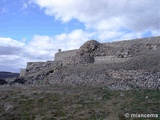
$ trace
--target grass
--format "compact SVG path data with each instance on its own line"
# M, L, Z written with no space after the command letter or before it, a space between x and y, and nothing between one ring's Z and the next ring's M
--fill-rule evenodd
M144 120L144 118L126 118L124 113L137 113L141 114L144 113L149 113L160 114L160 90L141 90L117 91L110 91L110 90L98 87L91 88L79 87L52 86L39 86L17 87L12 86L10 87L6 87L0 88L0 119L3 120L62 120L102 120L106 119L113 120ZM148 118L148 120L159 120L160 118Z

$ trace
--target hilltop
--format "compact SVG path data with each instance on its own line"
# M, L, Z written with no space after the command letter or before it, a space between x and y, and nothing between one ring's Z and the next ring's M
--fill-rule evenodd
M138 88L156 89L160 89L160 36L156 37L144 38L138 39L121 41L108 43L100 43L95 40L90 40L84 43L80 48L75 50L63 51L60 48L55 55L54 61L40 62L28 62L26 69L21 69L20 77L14 78L20 75L18 73L2 72L0 73L2 85L8 83L8 84L19 83L29 85L29 84L33 85L53 85L58 84L56 85L77 86L77 85L84 86L104 86L112 90L128 90ZM12 77L12 79L8 79L8 78ZM7 81L3 80L6 79L7 77Z
M67 51L62 51L59 49L58 53L55 54L55 61L39 62L28 62L26 69L21 69L21 75L27 80L26 84L55 84L71 86L81 85L84 86L105 86L110 89L117 90L125 90L139 88L159 89L160 85L160 37L153 37L149 38L145 38L123 41L108 43L100 43L95 40L88 41L82 45L79 49Z
M140 114L149 114L153 115L152 118L138 117L132 118L136 120L141 119L149 119L159 120L160 103L159 98L160 100L160 37L154 37L150 38L146 38L135 40L124 41L108 43L100 43L95 40L90 40L83 44L79 49L67 51L63 51L59 49L55 56L54 61L40 62L28 62L26 68L21 70L20 77L15 78L8 82L1 78L0 95L0 119L7 120L15 119L38 120L48 119L63 120L100 120L98 119L106 120L125 120L132 119L130 115L135 113Z

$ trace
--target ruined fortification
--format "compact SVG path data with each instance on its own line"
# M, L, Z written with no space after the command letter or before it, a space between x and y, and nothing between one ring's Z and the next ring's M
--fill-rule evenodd
M154 38L149 38L139 39L124 41L108 43L104 43L102 44L94 40L89 41L85 43L80 48L80 49L68 51L61 52L61 51L55 54L55 61L62 61L63 65L74 65L84 63L109 63L124 62L128 60L142 52L146 50L155 50L159 48L160 46L159 36Z
M95 64L102 63L117 63L124 62L131 59L131 58L136 56L146 50L156 50L160 48L160 41L159 39L160 37L153 37L151 38L146 38L130 40L122 41L118 42L106 43L100 43L94 40L87 41L87 42L78 49L66 51L61 51L61 49L58 50L58 54L57 52L55 55L54 61L50 61L49 63L59 62L63 65L61 66L72 65L73 65L89 63L97 63ZM47 64L47 62L28 62L27 64L27 68L29 68L31 66L42 66L42 68L41 67L37 67L37 70L42 69L45 64ZM21 76L23 76L26 74L24 73L30 72L26 69L21 69L21 73L20 71Z
M71 86L75 85L94 86L105 86L113 90L124 90L138 88L160 89L160 37L150 37L152 38L147 38L131 40L123 41L108 43L100 43L94 40L91 40L84 43L80 48L75 50L63 51L60 48L56 54L55 53L54 61L40 62L28 62L26 69L21 69L21 76L27 78L27 84L52 84L67 85Z
M42 62L28 62L27 65L26 69L21 69L20 74L21 76L25 76L24 75L32 72L36 72L44 68L42 67L48 66L48 67L54 64L55 63L61 64L62 66L83 64L96 63L96 64L103 63L119 63L124 62L131 59L136 56L142 53L147 50L156 50L160 48L160 37L153 37L149 38L146 38L130 40L121 41L117 42L105 43L100 43L94 40L87 41L86 43L85 43L78 49L66 51L62 51L60 48L58 51L55 55L54 61ZM34 70L29 69L34 66L36 66Z

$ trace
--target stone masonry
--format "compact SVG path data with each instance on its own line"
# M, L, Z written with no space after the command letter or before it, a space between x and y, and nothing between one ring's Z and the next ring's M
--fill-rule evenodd
M142 69L120 69L118 68L114 69L114 67L110 69L108 66L116 65L120 66L122 64L128 64L133 60L144 54L147 55L146 52L150 51L156 55L159 55L160 45L160 37L153 37L149 38L144 38L136 40L127 41L123 41L110 43L100 43L94 40L90 40L83 44L80 48L75 50L63 51L60 48L55 55L54 61L40 62L28 62L26 69L21 69L21 73L20 75L25 77L31 80L27 83L44 83L66 85L74 85L95 86L105 86L113 90L124 90L138 88L160 89L160 72L146 71ZM155 65L151 61L149 64ZM160 61L158 57L157 60ZM157 67L157 62L156 65Z
M96 63L117 63L124 62L131 59L133 57L137 55L141 52L146 49L151 50L151 49L154 50L160 49L160 37L152 37L150 38L146 38L131 40L127 40L118 42L106 43L100 43L94 40L92 40L88 41L81 46L80 49L71 50L67 51L63 51L60 49L59 48L58 53L55 54L55 60L53 61L58 61L62 63L62 66L70 65L74 66L73 65L81 64ZM25 69L21 69L20 75L24 77L25 73L33 72L33 71L28 69L30 65L33 66L37 66L34 71L37 71L43 68L48 62L28 62L27 64L27 68Z

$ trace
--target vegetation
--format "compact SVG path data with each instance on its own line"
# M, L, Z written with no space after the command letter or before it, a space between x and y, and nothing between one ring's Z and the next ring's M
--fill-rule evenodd
M141 90L117 91L111 91L104 87L91 88L81 87L79 86L75 87L55 86L14 86L9 87L5 86L0 86L0 119L3 120L62 120L102 120L106 119L113 120L144 120L147 118L126 118L124 113L140 113L138 114L147 113L160 114L160 90ZM160 118L149 118L146 120L159 120Z

